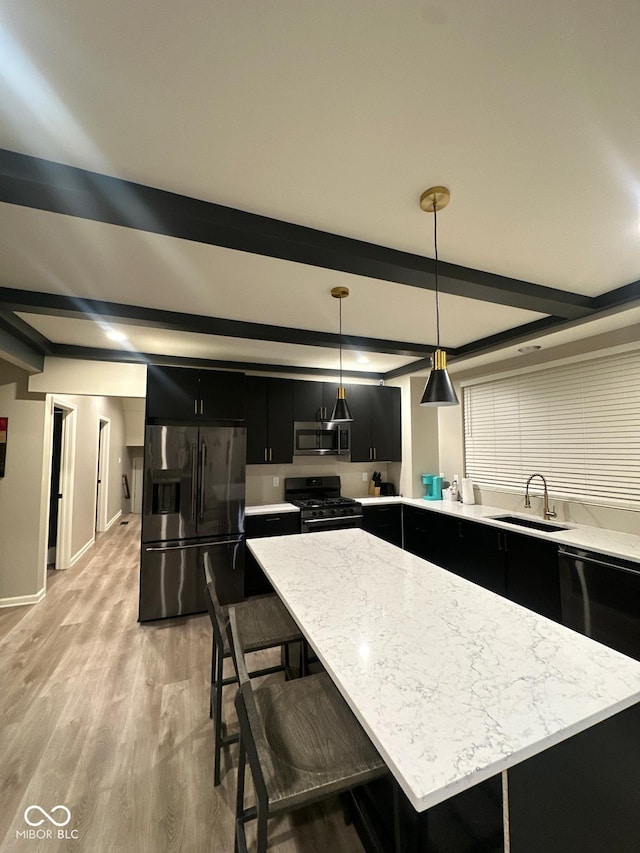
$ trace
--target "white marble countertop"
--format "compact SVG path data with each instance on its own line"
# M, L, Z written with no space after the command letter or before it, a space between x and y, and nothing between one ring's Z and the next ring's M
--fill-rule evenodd
M299 508L288 502L282 502L283 503L253 506L247 506L245 509L245 515L253 516L256 515L265 515L274 513L293 512L300 512Z
M357 529L249 540L249 547L414 806L420 812L508 768L640 701L640 663L635 661Z
M396 496L392 497L361 497L356 499L365 507L380 505L397 504L416 507L422 510L446 514L491 525L509 531L545 539L570 547L584 549L619 558L640 562L640 535L626 533L569 522L548 522L568 528L554 532L547 532L510 524L497 520L494 516L516 515L541 521L535 514L513 513L507 510L485 505L465 505L460 502L440 501L428 501ZM274 512L300 512L293 504L285 503L246 507L246 515L268 514Z

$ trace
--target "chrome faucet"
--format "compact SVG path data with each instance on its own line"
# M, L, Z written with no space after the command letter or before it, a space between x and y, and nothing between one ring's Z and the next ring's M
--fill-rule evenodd
M534 473L527 480L526 485L524 507L527 508L531 508L531 504L529 494L529 486L533 478L540 477L544 485L543 508L543 518L546 519L554 518L558 515L555 511L555 506L551 509L549 509L549 498L546 480L542 474Z

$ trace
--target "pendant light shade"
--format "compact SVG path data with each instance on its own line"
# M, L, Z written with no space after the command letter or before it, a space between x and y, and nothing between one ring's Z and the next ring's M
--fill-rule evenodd
M437 211L443 209L449 203L450 197L449 190L445 187L433 187L422 193L420 200L421 209L426 212L432 212L434 216L435 283L437 345L432 357L431 372L422 397L420 404L427 406L443 406L458 405L459 402L446 367L446 352L440 348L439 284L438 275L437 218Z
M331 414L330 421L339 422L351 422L353 419L346 398L346 391L343 385L342 368L342 300L349 295L349 289L345 287L336 287L331 290L331 295L339 300L339 318L340 372L340 382L337 391L336 400Z
M438 349L434 352L433 359L433 366L429 378L424 390L420 403L422 405L443 406L458 405L459 402L446 368L446 352L442 350Z

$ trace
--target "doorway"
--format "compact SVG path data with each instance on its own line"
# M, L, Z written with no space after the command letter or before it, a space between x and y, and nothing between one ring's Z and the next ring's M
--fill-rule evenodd
M71 561L71 534L74 480L77 407L52 397L50 410L51 422L51 448L48 505L49 518L47 530L46 569L59 570L68 568Z
M53 418L53 424L49 510L48 540L47 547L47 569L52 570L56 568L56 549L58 537L59 503L63 496L60 490L60 480L62 456L63 410L54 405Z
M110 445L110 423L109 419L101 417L99 423L98 439L96 497L95 533L103 532L108 528L108 492Z

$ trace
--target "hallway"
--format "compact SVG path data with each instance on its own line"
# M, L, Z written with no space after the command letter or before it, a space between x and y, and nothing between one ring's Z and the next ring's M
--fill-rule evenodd
M213 789L211 775L212 732L207 710L211 631L207 615L138 625L137 621L140 517L131 515L99 537L96 544L73 568L56 574L44 600L38 605L0 610L0 671L3 675L0 696L0 853L70 851L91 853L232 853L235 772L227 772L219 789ZM345 827L338 803L333 801L271 825L272 850L278 853L321 853L330 844L335 853L353 853L363 850L352 827ZM72 816L58 840L58 829L47 821L33 831L41 833L50 827L53 837L24 834L31 829L23 817L27 807L36 804L48 812L59 804L67 807ZM231 712L232 690L227 690L226 716ZM29 813L35 823L39 813Z

